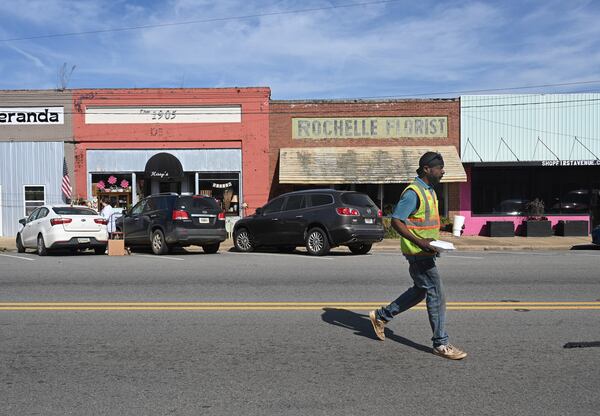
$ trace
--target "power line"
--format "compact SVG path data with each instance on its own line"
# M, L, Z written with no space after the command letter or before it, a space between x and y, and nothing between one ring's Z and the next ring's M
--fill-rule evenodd
M53 34L40 35L25 37L0 39L0 42L7 42L28 40L67 37L85 35L129 31L140 30L152 28L157 28L178 26L196 24L220 22L235 20L243 20L261 17L269 17L274 16L307 13L318 11L374 5L399 2L401 0L381 0L377 1L343 4L323 7L291 10L287 11L263 13L256 14L195 20L148 25L144 25L127 27L76 32Z

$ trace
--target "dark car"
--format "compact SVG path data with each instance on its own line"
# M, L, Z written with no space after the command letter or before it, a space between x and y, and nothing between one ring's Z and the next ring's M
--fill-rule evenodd
M290 252L299 246L305 246L310 255L326 255L332 247L345 245L355 254L365 254L369 252L373 243L381 241L384 235L384 229L382 223L382 212L367 195L352 191L340 191L327 189L294 192L285 194L273 199L263 207L257 209L254 215L239 220L234 227L234 245L238 251L248 252L259 246L277 247L284 252Z
M153 252L159 255L168 253L173 247L183 247L191 245L201 245L205 253L217 253L220 243L226 239L227 235L225 228L225 215L219 203L213 198L200 195L180 195L173 193L152 195L143 199L116 220L116 230L124 233L125 243L129 246L151 246Z
M592 231L592 243L595 244L600 245L600 225L598 226L596 226Z

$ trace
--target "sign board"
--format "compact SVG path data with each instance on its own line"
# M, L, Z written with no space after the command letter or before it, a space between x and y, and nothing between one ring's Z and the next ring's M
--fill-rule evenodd
M195 107L189 106L155 107L137 107L133 106L119 107L91 106L86 108L85 113L85 124L170 124L193 123L241 123L241 106L199 106Z
M13 126L18 125L60 125L64 124L64 107L0 107L0 126L9 125Z
M292 139L375 139L424 137L429 138L448 138L448 125L446 116L434 116L430 117L372 117L330 118L292 118Z

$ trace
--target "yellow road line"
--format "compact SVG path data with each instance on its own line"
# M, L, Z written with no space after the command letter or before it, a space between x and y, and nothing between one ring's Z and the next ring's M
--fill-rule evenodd
M384 301L380 302L373 301L367 302L330 302L326 301L318 302L293 302L290 301L286 302L0 302L0 307L27 306L153 306L246 306L350 306L378 306L385 305L389 303ZM584 302L551 302L537 302L448 302L446 306L507 306L512 308L515 306L600 306L600 301ZM421 302L417 306L425 306L425 302Z
M258 311L297 310L322 310L328 308L363 310L369 310L378 308L387 302L0 302L0 311L102 311L194 311L228 311L237 310ZM482 311L509 310L600 310L600 302L537 302L450 302L446 305L448 310L461 310L465 311L476 310ZM412 310L426 310L425 304L421 303Z

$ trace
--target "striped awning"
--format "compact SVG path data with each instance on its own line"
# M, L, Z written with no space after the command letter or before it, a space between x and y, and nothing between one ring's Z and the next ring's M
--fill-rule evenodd
M385 147L321 147L299 148L280 148L279 183L296 184L317 184L408 183L415 179L419 159L426 151L437 151L443 155L445 163L444 169L446 173L441 182L467 182L467 177L455 146L434 146L430 147L414 146L387 146Z

